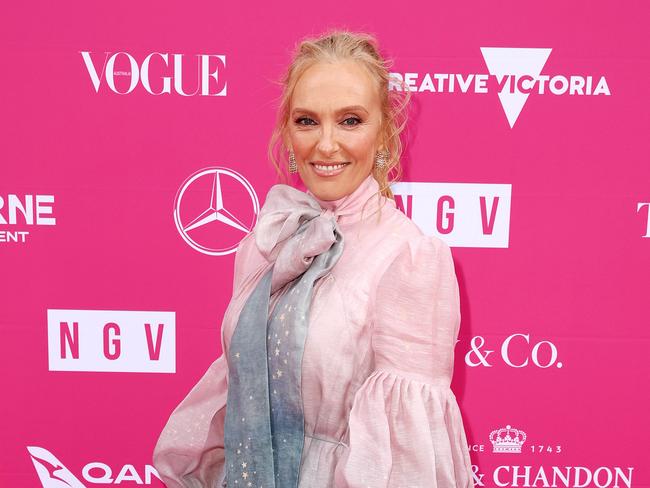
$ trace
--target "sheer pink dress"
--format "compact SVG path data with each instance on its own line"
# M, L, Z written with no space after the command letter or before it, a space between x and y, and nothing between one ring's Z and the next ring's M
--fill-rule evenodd
M344 238L344 252L332 271L316 283L310 313L310 323L302 364L302 388L305 422L305 439L299 482L299 488L399 488L465 488L474 486L466 436L459 407L450 386L454 361L454 348L460 325L459 291L450 248L439 238L426 235L395 206L395 201L376 194L380 186L370 174L353 193L337 201L319 201L324 213L336 218ZM169 488L221 486L224 462L223 435L227 396L228 367L225 353L214 362L169 418L154 450L154 465ZM235 261L233 296L222 321L222 345L225 352L244 301L270 264L258 251L253 231L240 242ZM247 487L245 478L234 486ZM281 290L272 296L271 305L276 301Z

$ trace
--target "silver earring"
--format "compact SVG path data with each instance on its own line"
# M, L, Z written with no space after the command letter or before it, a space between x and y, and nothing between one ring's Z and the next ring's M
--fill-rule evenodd
M375 160L375 164L376 168L380 170L384 170L386 168L387 164L388 152L386 151L379 151L376 156Z
M297 171L297 166L294 152L293 151L289 151L289 172L292 173L296 173Z

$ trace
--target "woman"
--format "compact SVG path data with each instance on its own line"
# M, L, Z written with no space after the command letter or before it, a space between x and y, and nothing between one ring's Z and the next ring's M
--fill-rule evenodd
M388 185L388 172L399 174L400 142L404 106L397 92L388 92L388 66L378 53L374 37L336 31L320 38L302 42L286 75L277 128L271 143L271 157L275 163L273 148L281 144L288 152L289 172L298 173L308 192L282 184L271 187L254 230L242 240L236 255L233 297L222 321L222 353L171 416L155 447L154 465L169 487L438 487L474 487L462 417L450 386L460 319L458 288L450 248L440 239L425 235L396 206Z

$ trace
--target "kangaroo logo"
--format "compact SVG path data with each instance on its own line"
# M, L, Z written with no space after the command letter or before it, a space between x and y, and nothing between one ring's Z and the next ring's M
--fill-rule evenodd
M27 448L43 488L86 488L84 484L75 476L50 452L44 448L33 446L28 446Z

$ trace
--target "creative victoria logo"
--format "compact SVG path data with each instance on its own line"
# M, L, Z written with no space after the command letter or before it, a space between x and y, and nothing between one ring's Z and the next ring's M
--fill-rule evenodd
M481 47L481 52L489 73L462 74L458 73L390 73L394 80L404 82L410 91L437 93L491 93L496 91L510 127L513 128L530 94L545 95L610 96L611 92L604 75L588 75L542 74L543 69L552 51L552 48L529 48ZM391 82L388 89L401 90L401 85L396 82Z
M174 203L174 220L179 234L190 247L202 253L215 256L222 256L235 252L240 241L254 228L260 208L258 199L253 187L243 176L233 170L221 167L211 167L199 170L186 179L179 188Z

